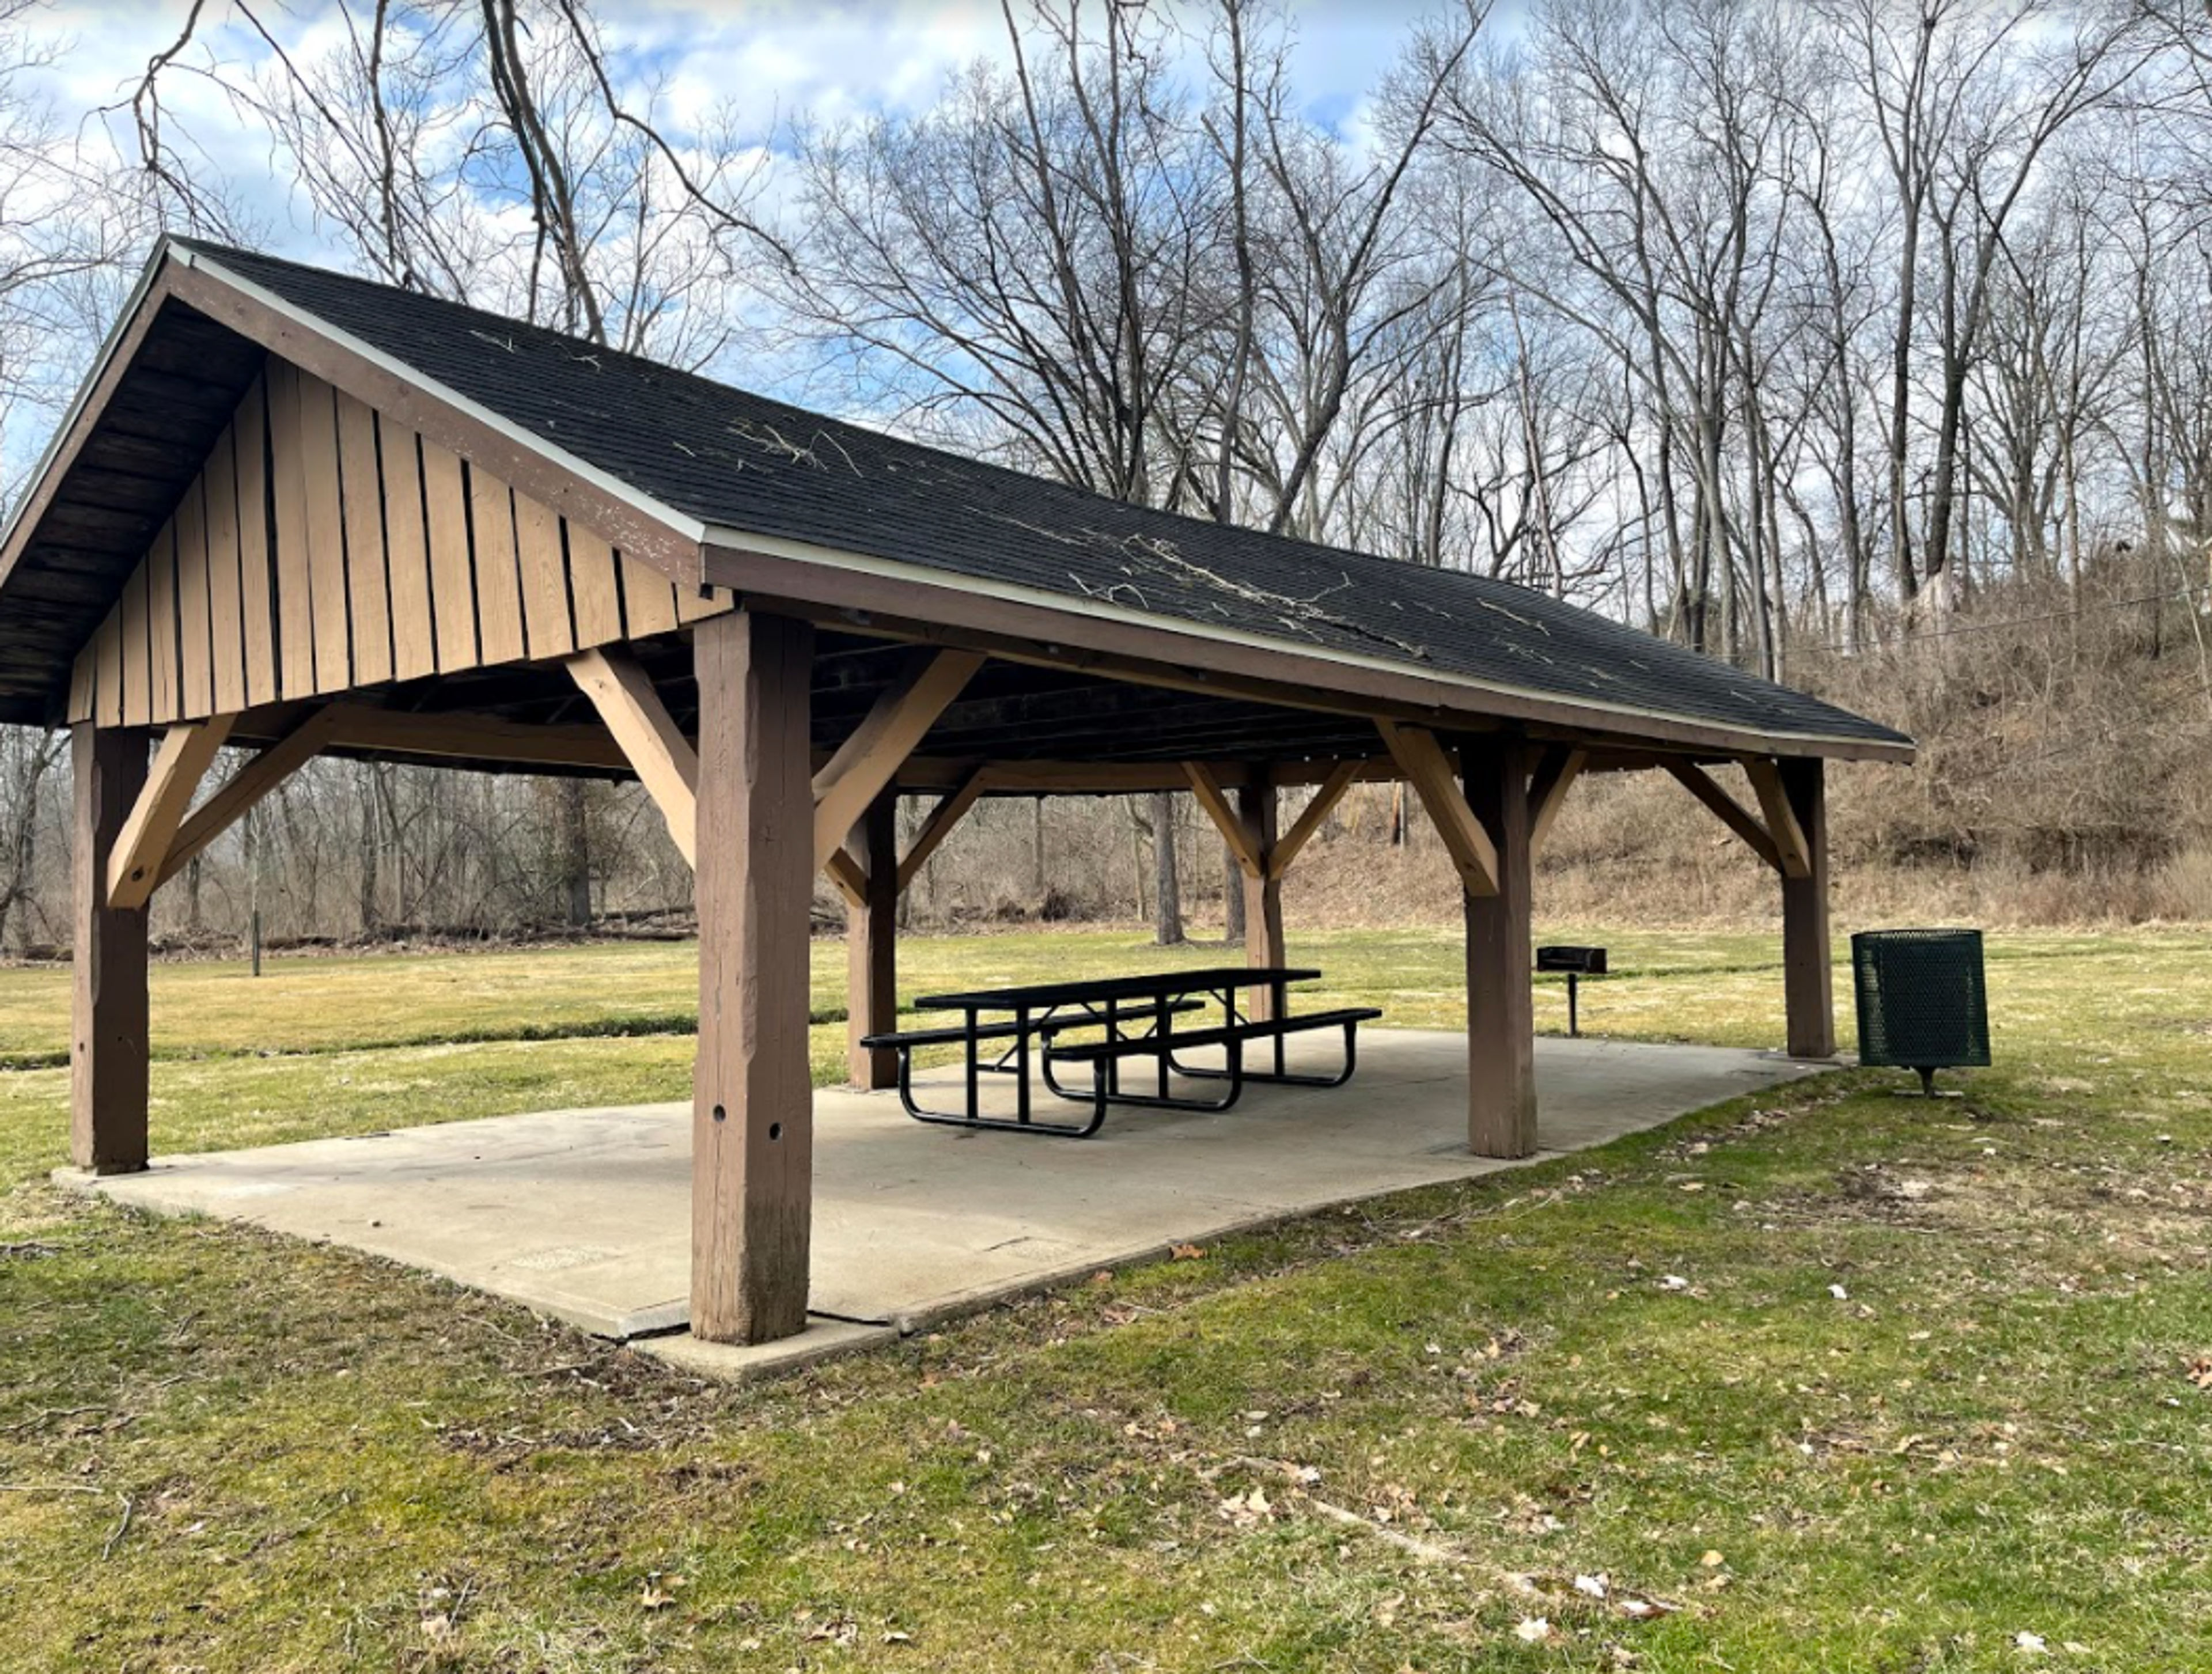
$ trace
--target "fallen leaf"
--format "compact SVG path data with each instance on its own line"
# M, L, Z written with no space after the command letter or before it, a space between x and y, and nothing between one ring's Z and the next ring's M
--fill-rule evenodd
M1205 1248L1198 1245L1187 1243L1172 1245L1170 1251L1171 1261L1194 1261L1202 1259L1206 1254Z
M1726 1561L1723 1554L1717 1550L1709 1549L1702 1555L1699 1561L1702 1567L1709 1568L1716 1568L1724 1564Z
M1523 1618L1515 1628L1516 1637L1527 1643L1541 1643L1550 1639L1553 1633L1552 1626L1547 1618L1540 1617Z

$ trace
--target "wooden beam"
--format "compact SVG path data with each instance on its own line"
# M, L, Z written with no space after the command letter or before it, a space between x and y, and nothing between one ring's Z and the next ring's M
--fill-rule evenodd
M752 1344L794 1335L805 1328L808 1297L811 1198L811 1093L809 1067L809 946L811 884L821 859L813 854L808 718L812 630L807 624L738 610L697 623L693 642L701 703L698 794L700 829L711 836L699 849L700 1010L691 1154L693 1196L690 1320L692 1335L710 1341Z
M302 765L327 747L337 721L333 705L313 709L293 728L240 765L207 800L186 816L169 849L155 883L156 889L180 872L189 861Z
M1358 760L1345 760L1335 763L1288 832L1276 843L1267 856L1268 876L1278 880L1285 876L1300 851L1319 831L1352 783L1363 776L1373 764Z
M1517 739L1469 740L1462 751L1468 804L1494 845L1498 886L1486 896L1470 892L1465 903L1468 1021L1468 1147L1477 1156L1523 1158L1537 1149L1531 956L1531 867L1528 831L1528 750Z
M1666 770L1726 825L1770 867L1781 870L1780 855L1765 827L1700 767L1686 761L1670 758L1662 764Z
M1812 863L1809 843L1791 805L1790 798L1783 782L1779 764L1770 758L1753 758L1743 762L1743 767L1761 806L1765 828L1777 852L1779 867L1785 878L1802 880L1811 876Z
M331 707L337 713L328 748L497 763L519 767L570 767L619 772L635 770L622 746L603 726L535 724L469 713L412 713L337 703Z
M1571 746L1553 746L1545 750L1529 788L1529 844L1532 855L1540 853L1567 793L1589 764L1589 751Z
M1446 847L1469 895L1492 897L1498 893L1498 859L1493 841L1470 810L1455 779L1449 759L1431 732L1378 718L1375 723L1395 760L1421 800Z
M823 864L823 870L849 907L860 907L865 904L869 886L869 873L848 849L840 846Z
M1781 884L1783 897L1787 1050L1793 1058L1831 1058L1836 1050L1829 910L1829 882L1824 764L1818 758L1786 758L1779 764L1778 777L1793 821L1803 837L1808 864L1802 878L1785 874Z
M866 880L861 900L848 906L847 929L848 957L848 1060L849 1077L854 1085L871 1091L895 1085L898 1056L895 1049L864 1047L863 1038L896 1028L896 951L897 902L896 793L886 790L872 803L854 829L851 846L840 854L854 855Z
M1255 835L1209 767L1202 763L1194 761L1182 764L1184 774L1195 799L1221 834L1247 880L1264 880L1267 876L1266 856L1255 842Z
M816 812L814 852L817 867L828 863L872 800L894 782L898 769L985 660L979 653L946 649L915 659L900 680L889 688L812 781Z
M936 848L941 844L994 779L991 769L971 769L965 779L936 804L915 837L905 855L897 862L896 884L900 894L909 888Z
M661 812L672 837L685 861L696 868L699 763L696 749L676 726L649 678L630 654L592 648L566 659L566 667L598 710L616 742Z
M106 879L127 819L138 799L147 775L147 735L141 731L102 728L84 721L72 727L74 833L71 857L73 892L73 1026L71 1038L71 1156L76 1166L100 1175L143 1170L149 1156L147 915L142 910L116 909L107 898Z
M172 725L166 731L143 786L110 855L106 881L107 906L123 910L143 909L161 880L163 864L197 789L235 721L234 715L218 715L204 721Z

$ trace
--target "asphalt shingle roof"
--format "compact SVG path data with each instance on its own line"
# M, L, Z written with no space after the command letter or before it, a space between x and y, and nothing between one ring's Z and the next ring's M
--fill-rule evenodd
M1464 572L1430 568L1144 508L906 441L492 313L256 253L193 243L196 262L234 274L678 512L718 528L782 538L1082 600L1107 601L1147 614L1575 701L1770 734L1906 743L1890 728L1530 588Z

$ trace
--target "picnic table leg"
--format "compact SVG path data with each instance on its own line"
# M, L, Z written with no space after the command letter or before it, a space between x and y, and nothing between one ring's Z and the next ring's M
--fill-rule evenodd
M1018 1033L1016 1038L1015 1059L1017 1082L1017 1114L1018 1122L1024 1125L1030 1124L1030 1117L1029 1011L1025 1007L1016 1009L1015 1019Z
M1164 993L1155 998L1154 1038L1161 1043L1158 1056L1158 1095L1163 1099L1169 1098L1170 1088L1170 1013L1168 998Z
M976 1037L980 1014L972 1007L963 1010L968 1037L965 1045L966 1112L971 1123L980 1117L980 1054L982 1047Z

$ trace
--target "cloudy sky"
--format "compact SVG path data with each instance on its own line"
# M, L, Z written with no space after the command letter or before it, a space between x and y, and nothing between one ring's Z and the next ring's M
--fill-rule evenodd
M664 109L677 126L724 101L756 116L764 138L785 119L805 114L828 121L881 111L911 112L933 104L949 76L980 58L1003 56L1006 33L996 0L601 0L592 9L627 74L664 82ZM188 9L187 0L58 0L33 23L56 53L41 89L58 115L70 121L122 97L151 57L175 40ZM1364 98L1386 71L1409 26L1431 6L1420 0L1290 0L1296 23L1295 80L1313 116L1335 128L1357 130ZM173 79L167 97L277 246L309 259L327 248L269 161L264 143L240 130L213 88ZM208 0L207 14L219 24L201 33L213 51L249 63L263 50L224 0ZM262 0L261 15L293 18L279 33L310 46L317 30L335 27L325 0ZM106 118L118 138L128 139L128 113Z

